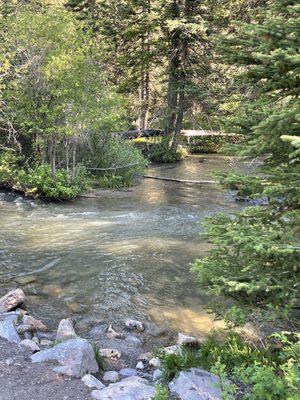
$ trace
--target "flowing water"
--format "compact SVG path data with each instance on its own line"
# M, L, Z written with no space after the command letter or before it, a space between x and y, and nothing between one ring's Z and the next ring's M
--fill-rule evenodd
M144 321L151 320L158 324L167 321L173 329L193 333L206 332L214 326L213 319L204 311L208 298L196 285L195 278L189 271L191 262L206 252L210 246L199 234L202 230L201 223L205 217L219 211L232 212L242 207L235 201L232 193L223 191L214 184L195 185L147 179L143 179L140 184L129 190L99 192L99 198L81 198L73 202L52 204L27 200L11 194L0 193L0 296L13 287L22 287L26 294L28 306L32 312L53 326L63 317L76 315L77 320L89 316L115 323L128 317L134 317ZM210 179L214 171L250 168L236 159L217 156L194 156L176 165L152 166L147 173L162 176L184 179ZM26 279L33 281L25 284Z

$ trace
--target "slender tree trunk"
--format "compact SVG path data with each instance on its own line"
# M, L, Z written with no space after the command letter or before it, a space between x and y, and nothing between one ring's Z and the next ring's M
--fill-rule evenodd
M146 61L142 63L141 73L140 94L140 112L138 120L138 130L147 129L148 125L149 112L150 100L150 63L149 59L151 50L150 39L151 31L150 33L149 23L151 11L151 0L147 0L146 4L143 5L142 11L145 16L145 18L147 25L146 31L144 36L142 39L142 45L143 53L146 54Z
M178 74L180 67L180 30L177 28L171 32L170 36L169 59L168 75L169 73L168 85L167 110L166 126L165 130L169 138L169 146L173 148L173 143L175 131L176 120L177 116L178 98ZM180 15L180 5L178 0L173 0L173 1L170 7L170 17L174 20L179 19Z
M182 130L184 114L186 110L186 97L189 62L188 52L189 46L189 42L187 34L181 28L177 28L171 33L169 57L169 71L168 94L168 109L167 124L165 130L169 137L169 148L176 151L178 144L178 138ZM176 20L183 17L188 23L190 16L190 9L191 1L189 0L182 1L178 0L173 0L171 12L171 16L173 20Z
M76 144L75 140L73 144L72 159L72 175L73 179L75 178L76 170Z
M50 142L49 149L49 158L51 170L51 174L53 179L57 178L56 177L56 138L53 136Z

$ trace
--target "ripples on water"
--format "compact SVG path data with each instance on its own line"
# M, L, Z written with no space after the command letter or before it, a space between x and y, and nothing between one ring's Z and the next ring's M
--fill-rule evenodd
M112 322L118 321L129 316L159 322L167 320L174 329L183 329L188 332L208 331L214 324L204 310L206 296L197 288L189 271L189 264L197 257L202 256L209 247L199 236L202 221L204 217L218 211L232 212L241 206L234 201L231 193L222 191L214 185L190 185L146 179L131 190L119 192L104 192L96 199L81 199L65 204L54 204L38 203L8 194L0 193L0 294L17 285L11 277L36 275L37 280L24 286L30 307L36 315L43 316L53 326L60 318L77 313L78 318L88 315ZM159 175L184 179L210 179L213 171L236 169L235 160L216 156L192 157L174 166L154 166L149 173Z

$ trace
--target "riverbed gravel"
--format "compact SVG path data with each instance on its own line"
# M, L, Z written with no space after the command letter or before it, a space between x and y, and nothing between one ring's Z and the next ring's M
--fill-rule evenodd
M33 364L30 361L30 354L26 351L21 352L17 345L10 343L3 339L0 339L0 400L90 400L90 390L82 383L80 379L72 379L59 375L51 370L50 366L41 363Z

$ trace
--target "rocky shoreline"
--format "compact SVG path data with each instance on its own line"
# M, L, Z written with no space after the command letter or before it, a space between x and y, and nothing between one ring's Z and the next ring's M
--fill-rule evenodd
M134 357L129 364L124 359L121 349L132 345L145 332L146 328L142 322L134 319L124 320L124 331L117 331L111 324L103 331L97 331L99 335L104 335L115 343L121 344L113 348L98 347L85 338L80 337L76 332L76 325L72 318L62 319L55 332L51 331L42 321L31 316L25 308L25 293L20 289L15 289L0 298L0 338L14 344L11 351L19 355L25 355L29 370L36 365L47 365L50 374L70 380L76 380L77 384L86 386L90 392L90 398L102 400L138 400L155 399L155 386L164 378L160 360L152 352L142 353L134 352ZM217 386L218 378L206 371L196 368L182 372L168 384L170 392L170 398L177 398L183 400L221 399L221 392ZM179 333L177 339L177 343L163 348L163 353L179 353L182 346L201 346L201 340ZM13 357L7 357L0 361L6 368L15 363ZM6 396L7 400L16 398L12 392L10 398ZM56 398L49 395L45 400Z

